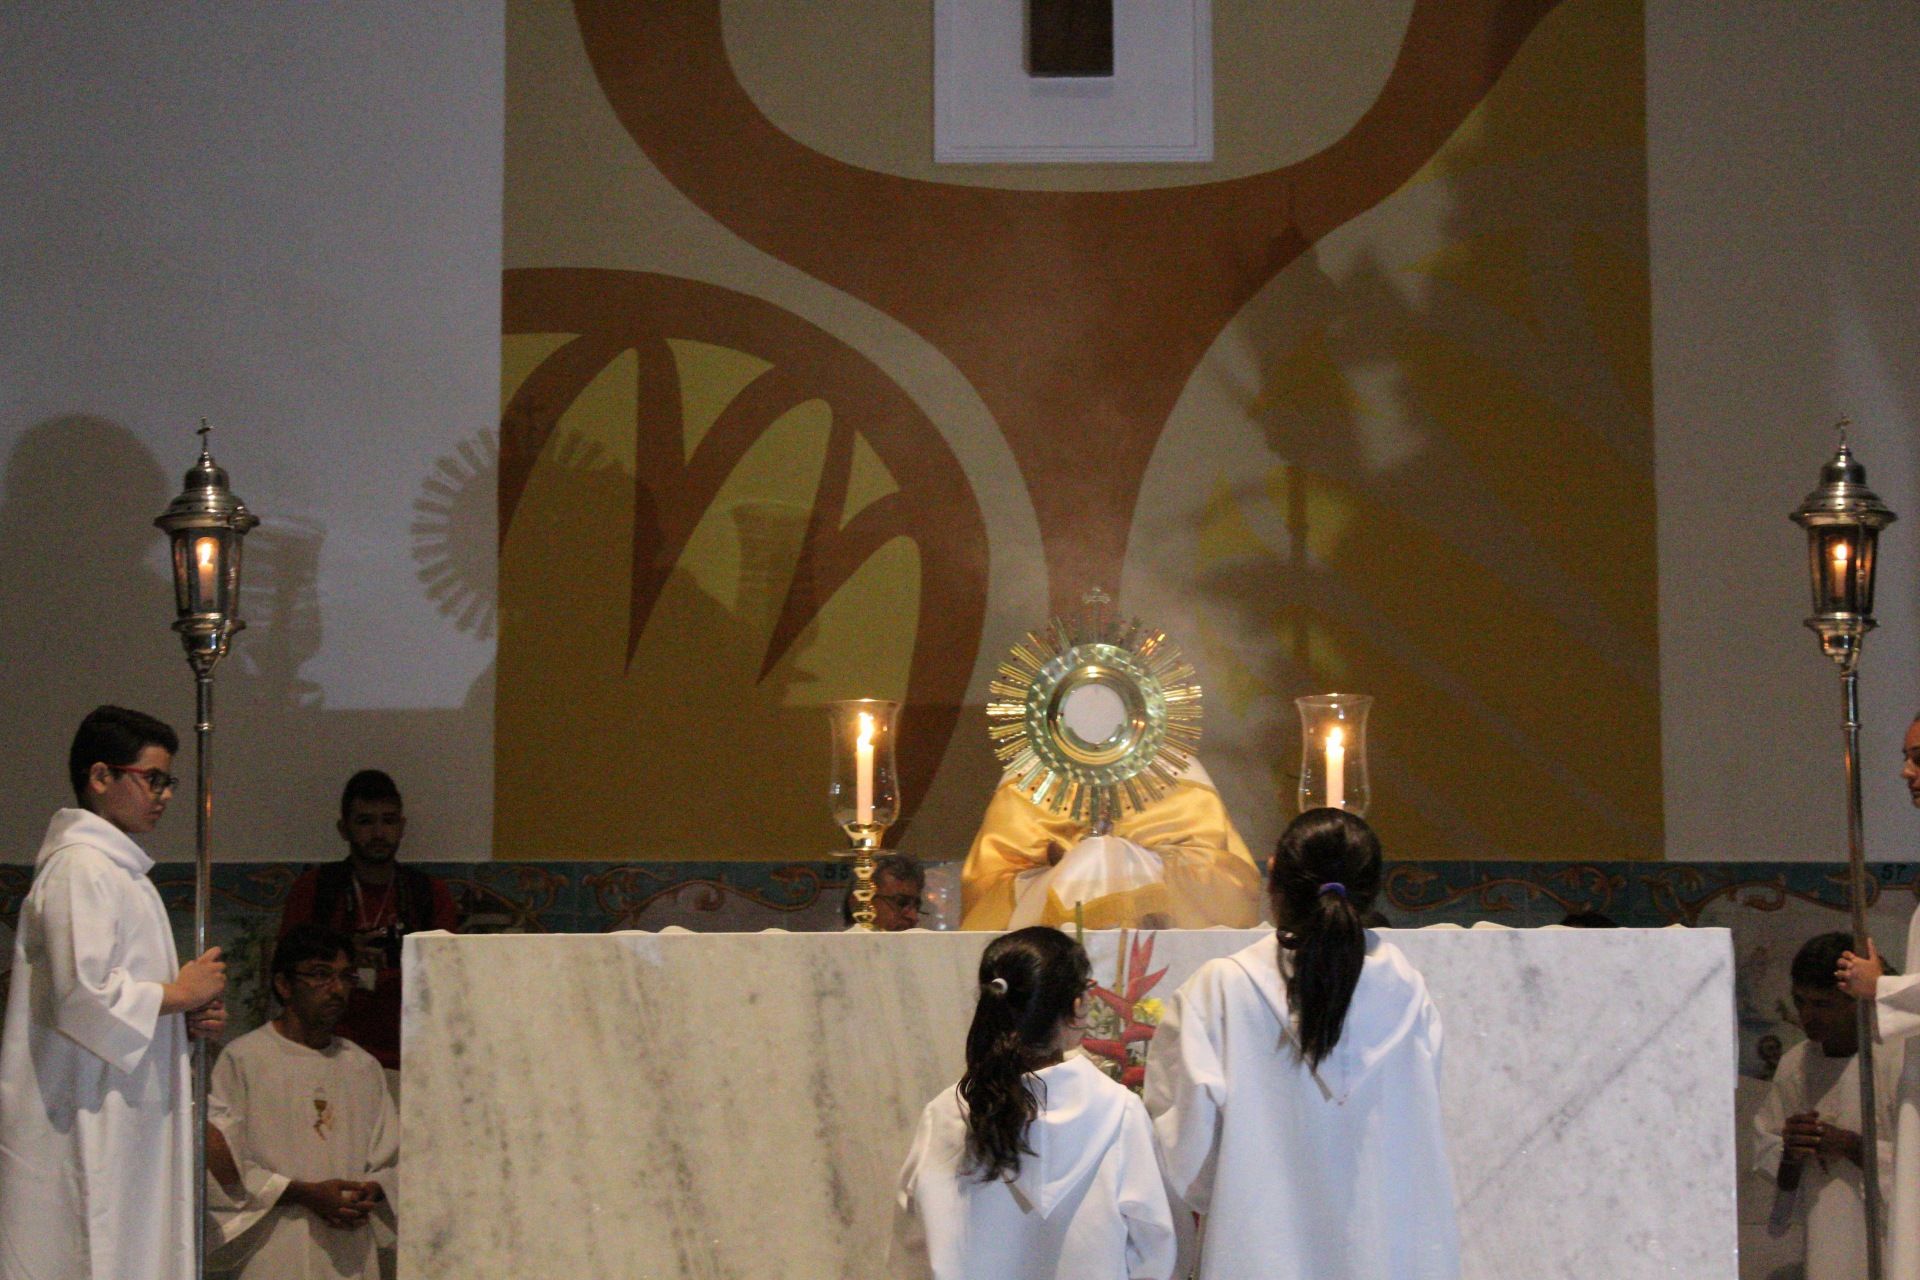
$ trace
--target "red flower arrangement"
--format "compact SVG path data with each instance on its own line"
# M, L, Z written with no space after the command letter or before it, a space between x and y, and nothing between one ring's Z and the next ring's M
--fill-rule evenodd
M1081 1044L1084 1051L1108 1075L1137 1092L1144 1082L1146 1053L1162 1015L1161 1001L1148 995L1167 973L1165 968L1150 971L1154 942L1152 933L1136 934L1130 939L1123 930L1121 941L1122 964L1113 989L1095 985L1091 993L1096 999L1088 1020L1088 1034Z

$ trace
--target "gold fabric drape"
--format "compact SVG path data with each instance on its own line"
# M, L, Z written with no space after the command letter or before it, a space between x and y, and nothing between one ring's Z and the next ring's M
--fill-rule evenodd
M1213 787L1184 780L1159 801L1116 822L1111 834L1150 849L1164 860L1163 881L1080 904L1087 927L1160 927L1197 928L1212 926L1251 927L1260 921L1263 891L1259 872ZM1089 833L1082 823L1037 805L1005 782L994 793L962 871L963 930L1005 929L1015 908L1016 876L1054 864ZM1059 924L1073 919L1073 904L1048 901L1042 923Z

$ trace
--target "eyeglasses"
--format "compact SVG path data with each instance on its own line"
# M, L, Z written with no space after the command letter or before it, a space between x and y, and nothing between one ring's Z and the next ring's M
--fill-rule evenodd
M335 985L351 988L356 982L356 974L350 969L319 969L295 969L292 976L302 984L317 989L321 989Z
M912 894L892 894L888 895L875 895L874 901L886 903L898 911L904 912L923 913L926 909L925 900Z
M157 768L140 769L129 766L121 766L108 764L107 768L114 773L133 776L141 779L152 794L157 795L176 788L180 780L175 776Z

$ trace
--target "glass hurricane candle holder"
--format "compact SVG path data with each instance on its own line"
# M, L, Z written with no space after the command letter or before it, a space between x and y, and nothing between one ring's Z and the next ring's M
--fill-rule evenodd
M1301 718L1302 742L1298 804L1301 811L1321 807L1339 808L1363 817L1371 803L1366 743L1367 716L1373 700L1370 695L1330 693L1300 697L1295 700Z
M854 849L877 850L883 833L899 818L899 786L894 747L900 703L876 698L836 701L829 705L832 758L829 797L834 821L845 830Z

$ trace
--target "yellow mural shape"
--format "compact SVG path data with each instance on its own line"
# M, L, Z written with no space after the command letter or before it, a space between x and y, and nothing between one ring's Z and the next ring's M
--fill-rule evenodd
M880 546L764 675L768 643L793 578L825 457L833 413L819 400L805 401L764 426L696 524L636 640L630 634L638 359L630 350L615 356L563 414L534 469L501 550L500 692L496 703L497 856L519 859L652 859L813 858L832 848L837 835L828 816L826 700L903 696L918 607L919 554L906 538ZM673 349L689 453L728 404L767 365L741 353L690 342ZM855 484L869 499L886 490L886 471L870 455ZM523 375L553 343L518 343L510 369Z
M1490 94L1471 112L1451 140L1408 184L1450 179L1484 167L1534 168L1550 157L1625 149L1639 154L1645 143L1644 14L1639 0L1576 0L1556 6L1531 34Z
M1535 272L1528 259L1528 231L1511 227L1447 246L1414 267L1456 287L1524 325L1537 330L1541 322L1535 291Z
M673 357L682 399L684 454L690 458L720 415L747 385L772 366L758 358L711 344L668 338L667 345Z

